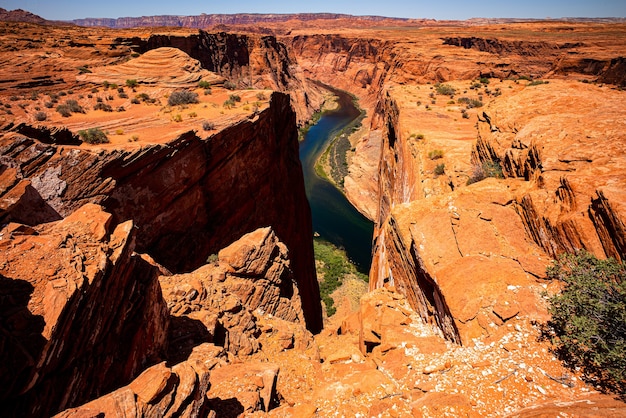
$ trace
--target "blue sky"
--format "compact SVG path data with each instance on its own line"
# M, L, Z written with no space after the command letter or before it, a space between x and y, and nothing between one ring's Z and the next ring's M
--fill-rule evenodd
M0 7L10 10L20 8L34 13L51 20L68 20L87 17L117 17L159 15L195 15L203 13L278 13L323 12L344 13L356 15L378 15L396 17L447 19L467 19L473 17L525 17L529 18L564 17L626 17L626 0L531 0L519 1L497 0L353 0L349 1L329 0L309 0L305 2L289 0L113 0L0 0Z

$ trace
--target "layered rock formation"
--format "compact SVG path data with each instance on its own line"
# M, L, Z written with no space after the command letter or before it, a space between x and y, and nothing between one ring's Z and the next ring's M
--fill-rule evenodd
M512 318L546 319L541 297L541 281L550 258L562 252L585 249L601 257L611 256L623 260L624 221L623 196L624 163L623 112L618 103L623 93L578 82L553 81L548 84L533 85L508 93L477 113L478 139L474 145L470 164L469 143L445 138L445 134L422 140L408 134L416 125L409 122L419 110L406 109L399 89L391 90L386 103L389 116L380 169L381 201L370 285L373 289L389 282L402 292L424 319L437 324L447 338L465 344L482 335L488 335ZM475 173L491 165L502 166L504 179L481 180ZM434 158L446 163L443 175L433 175ZM437 147L442 147L436 155L432 150Z
M196 87L201 80L212 85L223 84L225 79L203 68L198 61L192 59L180 49L164 47L149 51L135 59L119 65L93 68L88 73L77 76L77 80L99 84L106 82L123 85L130 79L143 84L157 84L162 87L182 88L187 87Z
M46 416L105 393L136 376L146 367L165 357L169 318L158 280L158 270L134 253L136 232L131 220L115 226L110 215L97 205L87 204L59 222L31 227L11 223L0 232L2 249L0 259L3 300L2 307L2 391L0 397L4 413L14 416Z
M272 224L277 235L292 252L292 266L303 300L304 317L313 331L321 329L321 314L314 268L310 211L305 194L297 147L295 115L291 109L288 96L276 92L272 97L270 107L252 119L246 119L205 139L190 132L166 144L154 144L128 150L69 148L43 144L21 135L5 135L2 146L7 175L12 174L13 183L27 182L46 203L51 220L66 215L87 202L103 204L113 215L116 223L132 219L139 230L137 245L139 251L147 251L159 262L174 271L189 271L203 264L208 257L245 233ZM17 193L13 188L4 193ZM285 212L295 216L284 217Z

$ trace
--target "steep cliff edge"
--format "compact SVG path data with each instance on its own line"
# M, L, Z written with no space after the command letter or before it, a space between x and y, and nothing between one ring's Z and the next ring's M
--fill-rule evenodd
M97 205L87 204L61 221L32 227L12 223L0 231L0 275L2 283L2 381L0 397L3 413L9 416L48 416L67 407L79 404L113 389L135 377L146 367L163 359L166 353L169 318L158 280L158 270L134 253L136 231L131 220L113 228L112 217Z
M13 183L28 182L50 210L51 217L65 216L86 202L99 203L112 213L116 223L132 219L138 229L137 249L151 254L159 262L174 271L189 271L203 264L209 256L244 234L257 228L272 225L278 236L292 252L292 267L302 295L304 315L310 329L316 331L321 328L321 312L314 264L310 212L304 189L298 150L295 116L288 95L273 93L269 107L251 119L245 119L202 140L191 131L166 144L150 144L122 149L116 147L90 148L47 145L19 134L10 133L2 139L2 154L9 173L13 173Z
M200 62L203 68L225 77L239 88L269 89L290 93L297 115L297 120L300 125L307 121L315 110L319 109L322 98L317 86L307 81L285 44L278 41L276 37L251 34L240 34L220 32L212 33L199 30L197 34L176 35L172 34L154 34L146 38L134 37L129 39L119 38L119 43L131 45L134 51L142 53L158 48L167 47L177 48Z
M406 107L407 88L390 89L385 104L389 117L384 137L379 176L381 194L370 285L372 289L388 284L400 290L423 319L437 325L448 339L468 345L474 338L489 335L509 320L524 321L546 320L546 313L541 295L547 283L542 281L549 259L562 252L584 248L601 257L610 256L623 260L624 224L624 151L622 92L576 82L552 81L548 84L513 88L476 113L478 139L470 150L471 138L460 136L459 131L471 128L471 124L449 116L449 105L420 110ZM501 164L504 178L478 181L476 169ZM439 128L431 134L426 124L445 117L449 120L449 128ZM428 132L419 139L413 132Z

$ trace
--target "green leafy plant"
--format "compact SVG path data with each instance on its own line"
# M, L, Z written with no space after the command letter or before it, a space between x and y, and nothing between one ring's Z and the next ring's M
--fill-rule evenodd
M127 87L132 88L130 89L135 89L138 85L138 81L135 79L127 79L125 83Z
M225 89L231 90L235 90L237 88L236 84L230 81L225 81L223 85Z
M210 82L203 80L202 80L198 82L198 87L204 89L210 89L211 85Z
M90 129L78 131L78 133L82 140L83 141L90 144L99 144L108 143L109 140L105 132L104 132L99 128L88 128Z
M562 292L549 299L549 311L552 316L544 330L555 346L558 354L570 367L580 367L587 378L603 388L626 394L626 267L615 259L600 260L586 251L580 251L574 254L563 254L547 270L548 278L561 281L564 285Z

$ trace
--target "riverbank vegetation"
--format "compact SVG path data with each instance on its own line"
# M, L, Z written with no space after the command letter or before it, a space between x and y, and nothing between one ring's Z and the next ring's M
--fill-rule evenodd
M344 188L344 181L348 173L349 164L348 159L348 154L352 149L351 136L362 128L362 122L366 115L366 112L358 106L357 99L354 95L350 94L353 100L353 104L359 110L360 115L356 118L336 135L332 140L326 149L321 155L315 165L315 171L318 176L327 180L343 192Z
M320 238L314 238L314 249L317 273L320 289L321 298L324 303L326 313L330 318L336 311L335 302L332 295L336 290L340 288L346 279L351 278L357 278L364 282L368 282L368 276L358 271L355 265L351 263L346 254L342 249L338 248L331 243Z

